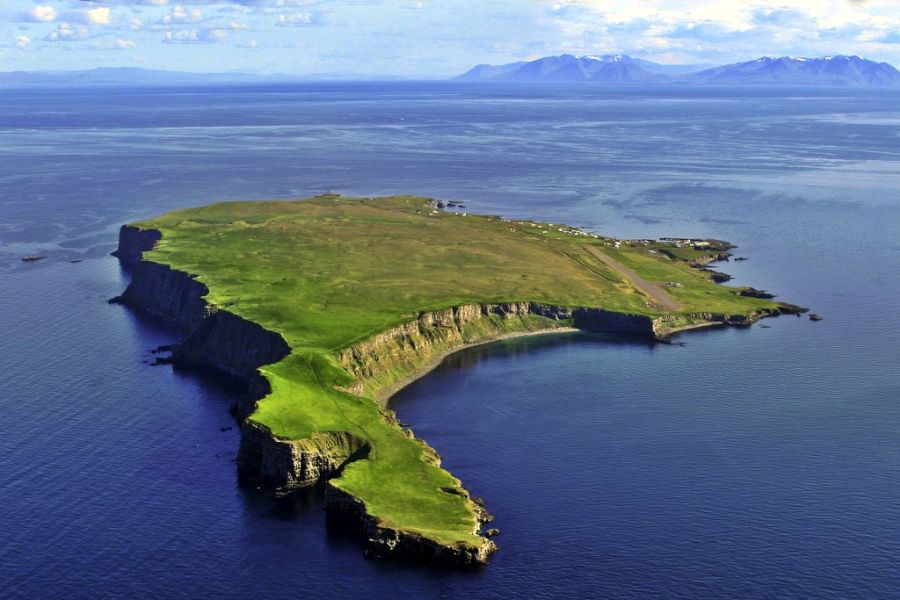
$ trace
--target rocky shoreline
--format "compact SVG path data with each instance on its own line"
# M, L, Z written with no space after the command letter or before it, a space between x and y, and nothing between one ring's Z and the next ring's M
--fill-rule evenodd
M384 526L368 513L363 502L332 485L327 484L325 496L326 500L326 519L330 529L359 537L365 540L364 555L370 558L396 560L431 565L443 568L471 568L487 564L490 557L498 548L494 542L482 536L480 545L474 546L461 544L451 545L440 544L426 537ZM480 518L480 523L487 522L489 515L484 514Z
M489 519L488 513L469 498L473 511L480 517L474 533L482 541L475 545L445 545L412 532L388 528L367 512L364 503L328 482L348 463L365 457L370 450L366 441L344 432L322 432L301 440L285 440L276 436L264 426L248 419L257 402L271 392L268 381L258 371L259 367L283 360L292 350L281 335L206 302L207 287L190 274L143 259L143 253L152 249L163 236L159 231L122 226L115 254L132 273L132 280L121 296L113 300L176 325L186 334L172 349L172 362L179 367L210 369L226 373L247 386L247 399L234 411L241 424L241 441L238 457L238 475L242 482L265 487L280 495L319 483L326 486L326 516L331 527L363 537L366 555L454 568L484 565L497 546L480 532L481 525ZM591 308L576 308L527 302L516 303L463 305L441 311L421 312L414 320L392 327L339 352L335 358L356 380L348 391L374 398L383 405L394 392L433 369L443 357L464 347L512 336L574 329L591 332L617 332L658 340L688 329L725 325L746 326L763 317L802 310L789 304L747 315L698 314L691 325L674 326L669 317L652 318ZM502 327L511 318L532 324L530 330L509 332ZM397 421L392 411L383 408L385 419ZM437 453L422 443L438 462Z

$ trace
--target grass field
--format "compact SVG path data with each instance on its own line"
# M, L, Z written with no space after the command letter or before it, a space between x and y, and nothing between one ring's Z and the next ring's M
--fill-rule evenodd
M471 501L455 492L460 484L436 463L434 452L387 419L378 403L339 390L352 382L334 358L336 352L414 317L417 313L467 304L527 301L559 305L591 307L655 317L662 314L645 294L587 250L591 244L652 283L679 283L665 288L679 304L678 324L689 322L691 312L742 314L777 305L771 301L738 296L734 289L712 283L704 273L681 261L638 245L613 248L604 239L591 237L564 227L434 210L428 199L402 196L369 200L322 196L302 201L236 202L178 211L135 224L163 231L161 243L144 258L193 274L210 289L207 301L283 335L293 350L286 359L260 369L272 384L272 393L261 401L251 419L283 439L304 439L318 432L348 432L369 442L372 449L368 458L351 463L333 484L364 501L368 511L386 525L424 535L443 543L477 544L475 513ZM503 332L527 331L539 325L526 317L502 323Z

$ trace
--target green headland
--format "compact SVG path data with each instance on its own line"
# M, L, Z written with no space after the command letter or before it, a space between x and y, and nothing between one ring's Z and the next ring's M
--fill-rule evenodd
M186 273L207 287L206 303L281 335L291 350L282 360L259 368L271 391L257 403L247 423L299 449L328 454L341 467L330 474L329 484L361 503L378 525L451 547L482 547L486 541L480 534L480 510L456 478L441 467L436 453L402 426L384 404L385 396L462 343L477 343L503 336L569 327L574 321L566 311L493 311L458 323L458 338L434 337L424 346L413 337L405 342L377 337L431 314L459 307L531 303L544 306L597 309L652 320L658 338L680 329L722 322L749 322L758 317L785 311L786 305L716 283L700 265L723 256L729 245L713 241L619 241L563 226L444 211L429 199L406 196L360 200L329 195L298 201L234 202L178 211L134 224L139 230L158 230L163 236L143 259Z

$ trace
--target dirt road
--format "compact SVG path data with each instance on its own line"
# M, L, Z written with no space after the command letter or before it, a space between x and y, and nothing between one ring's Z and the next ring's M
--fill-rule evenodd
M636 288L646 295L653 299L662 309L668 312L673 312L681 309L680 305L675 300L664 288L657 284L648 282L642 278L633 270L626 267L608 255L598 248L588 245L586 247L589 252L613 270L624 278Z

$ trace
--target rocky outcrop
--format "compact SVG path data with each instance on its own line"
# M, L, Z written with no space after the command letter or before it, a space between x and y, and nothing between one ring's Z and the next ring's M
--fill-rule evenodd
M119 237L118 248L113 254L123 263L127 265L132 265L138 263L142 258L142 253L153 249L162 237L162 233L155 229L143 229L130 225L124 225L120 228Z
M752 287L748 287L741 289L737 294L744 297L749 297L761 299L771 299L775 298L775 295L764 290L760 290Z
M326 519L330 529L365 539L365 553L366 557L421 563L443 568L472 568L487 564L489 558L497 549L496 543L480 535L478 545L458 544L443 544L412 532L404 531L384 526L368 513L363 502L329 483L326 488ZM479 531L473 531L473 535L478 535Z
M273 490L278 494L284 494L299 488L314 485L336 474L349 462L365 457L369 451L369 446L365 441L347 432L318 432L303 440L284 440L275 436L263 425L248 420L244 423L238 457L238 471L240 480L244 483L264 486Z
M689 317L698 321L704 321L718 323L729 326L742 327L748 326L763 318L787 314L801 314L809 309L789 304L781 303L772 308L767 308L759 309L748 314L739 314L733 315L729 314L709 313L691 313Z

